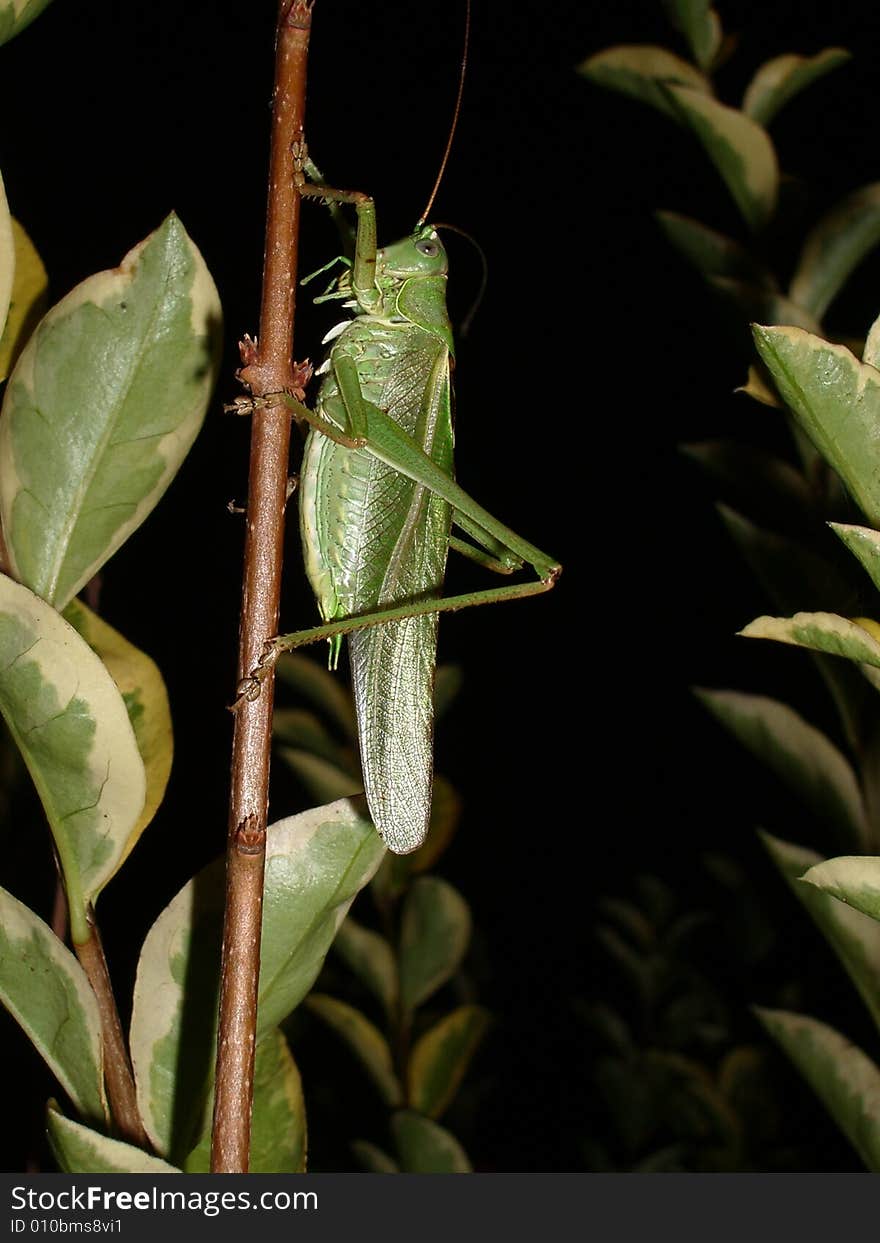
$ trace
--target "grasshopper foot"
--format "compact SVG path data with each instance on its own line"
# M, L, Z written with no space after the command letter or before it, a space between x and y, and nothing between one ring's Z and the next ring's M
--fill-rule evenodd
M255 702L259 697L263 683L271 674L280 652L274 639L266 641L258 663L250 673L239 682L236 688L236 697L230 708L231 712L236 712L244 702Z

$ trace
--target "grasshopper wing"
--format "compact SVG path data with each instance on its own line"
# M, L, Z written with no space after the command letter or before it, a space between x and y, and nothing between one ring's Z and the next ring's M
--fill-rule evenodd
M450 504L365 449L348 449L314 432L307 441L300 495L301 523L307 568L325 620L353 616L442 595L451 520ZM425 615L373 626L348 636L365 792L375 826L392 851L403 854L416 849L426 837L430 816L433 763L433 686L437 636L437 615ZM357 320L340 339L332 355L357 356L362 397L385 410L449 475L452 471L451 397L448 352L435 336L412 324L364 328ZM343 427L344 415L333 369L318 394L321 414Z

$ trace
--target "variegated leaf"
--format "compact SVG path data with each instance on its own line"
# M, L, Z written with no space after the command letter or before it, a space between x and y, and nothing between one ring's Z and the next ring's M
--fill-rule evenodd
M144 806L146 787L145 772L123 698L106 668L82 638L58 613L25 587L0 574L0 709L34 780L52 830L65 879L73 939L81 944L90 936L84 913L123 862Z
M0 888L0 1001L18 1022L84 1119L103 1126L109 1120L104 1090L101 1024L95 995L80 964L49 927L37 915L5 890Z
M831 886L834 871L832 865L837 865L846 860L824 860L816 852L781 840L763 832L761 838L771 857L797 898L806 908L839 958L875 1021L880 1029L880 924L861 911L845 904Z
M711 92L710 84L702 73L686 61L661 47L650 45L623 45L601 51L584 61L579 70L586 77L598 85L638 99L677 120L677 113L658 84L663 83L680 83L706 95Z
M880 1173L880 1069L856 1046L834 1029L810 1017L781 1010L758 1009L757 1015L771 1036L777 1041L809 1083L870 1170Z
M727 186L743 217L753 230L760 230L775 212L779 183L779 169L775 151L767 133L742 113L688 87L667 84L665 90L706 151Z
M23 31L48 5L51 0L0 0L0 45L4 44Z
M880 668L880 641L863 625L831 613L812 613L800 612L790 618L762 616L747 625L740 633L743 637L768 639L847 658L860 664Z
M12 225L2 177L0 175L0 335L4 330L10 306L15 273L15 246Z
M664 0L664 5L670 20L683 34L697 62L704 68L708 68L717 54L722 42L722 30L720 18L716 10L712 7L711 0Z
M464 1004L445 1016L419 1038L411 1052L408 1068L408 1099L410 1106L426 1116L436 1119L442 1115L455 1097L472 1059L488 1029L490 1019L489 1012L482 1006Z
M122 694L146 773L146 795L143 809L133 829L120 863L124 860L154 816L163 798L170 774L173 756L173 734L170 707L164 681L155 662L79 601L75 600L66 607L64 616L102 660Z
M866 256L880 241L880 183L872 183L846 197L821 219L808 235L801 252L789 290L791 299L821 319L851 274Z
M401 1003L406 1011L412 1011L447 981L458 968L467 950L471 933L471 919L468 906L456 889L438 877L420 876L413 883L406 897L402 911L399 962Z
M788 705L767 697L726 690L716 691L701 690L696 693L703 704L760 762L767 764L807 807L856 846L866 846L869 832L862 796L854 770L846 758L827 736L806 721Z
M257 1045L254 1070L254 1090L248 1170L250 1174L292 1174L305 1172L307 1141L306 1115L300 1074L282 1032L276 1029L265 1036ZM212 1109L205 1109L206 1129L199 1144L186 1159L183 1170L188 1173L209 1173L210 1167Z
M406 1173L471 1173L472 1168L466 1153L458 1141L449 1131L419 1114L411 1111L400 1111L392 1117L391 1124L402 1171Z
M150 1175L179 1174L180 1170L130 1144L109 1137L65 1117L54 1103L50 1101L47 1116L49 1141L60 1168L64 1173L115 1174L146 1174Z
M810 57L793 54L784 54L765 62L756 73L746 90L743 101L743 111L759 124L766 126L783 106L809 85L849 60L851 55L846 49L834 47L824 50Z
M222 860L215 862L190 881L158 917L144 943L137 972L130 1042L141 1114L156 1151L179 1160L189 1152L198 1137L212 1079L224 889ZM258 1040L280 1024L308 992L355 895L370 879L385 851L368 818L362 800L342 800L275 823L268 831L261 952Z
M812 885L859 913L870 918L874 925L873 931L878 945L873 970L876 986L880 994L880 858L861 856L844 856L815 863L803 877L805 883ZM880 1005L876 1017L880 1027Z
M48 280L41 258L22 226L13 218L11 222L15 257L14 275L8 314L4 328L0 317L0 379L5 381L46 307Z
M48 312L26 345L8 381L0 419L0 513L14 576L61 610L146 517L169 485L202 423L216 373L220 314L218 295L204 262L176 216L172 215L124 258L120 267L88 278Z
M403 1089L394 1071L391 1051L387 1040L374 1024L356 1008L341 1000L325 994L312 992L306 1000L306 1007L316 1015L344 1041L374 1083L386 1105L395 1109L403 1104Z

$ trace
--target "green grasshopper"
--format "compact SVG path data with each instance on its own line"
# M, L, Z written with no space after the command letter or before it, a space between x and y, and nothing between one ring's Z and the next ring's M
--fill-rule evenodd
M314 411L286 393L283 398L296 418L310 423L299 480L301 533L306 568L325 625L273 638L242 692L252 698L279 654L326 637L331 642L331 665L335 667L343 634L347 634L367 806L378 831L393 853L406 854L423 843L429 827L433 771L433 686L439 612L543 593L553 587L561 565L499 522L454 482L451 386L452 332L446 308L447 255L434 227L421 221L411 236L377 251L375 205L366 195L306 183L300 173L299 192L333 202L354 202L358 213L354 258L321 299L338 298L355 314L328 331L329 353L318 372L322 377ZM504 575L529 565L538 580L445 598L441 597L449 547ZM451 535L453 524L469 539Z

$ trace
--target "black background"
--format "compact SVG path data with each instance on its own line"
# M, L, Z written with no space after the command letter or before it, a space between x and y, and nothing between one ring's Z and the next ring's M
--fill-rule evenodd
M650 212L663 205L743 236L732 205L690 138L642 106L596 90L574 72L579 60L612 42L676 42L657 3L517 5L475 0L468 83L452 159L433 213L475 234L488 254L487 298L457 359L457 471L464 487L526 537L561 558L567 570L552 596L443 619L440 657L465 666L465 692L437 737L438 765L464 792L466 821L442 869L471 902L478 930L473 963L483 999L499 1017L482 1064L488 1082L466 1137L478 1169L580 1169L588 1105L582 1032L572 1018L572 1001L596 986L588 968L590 902L650 866L687 890L696 851L732 841L759 870L766 867L751 844L755 797L773 820L775 791L703 718L687 691L691 682L761 689L791 666L732 637L765 603L721 535L707 487L677 455L678 442L746 428L763 435L773 414L729 395L745 374L746 336L732 350L725 320L658 234ZM223 848L242 524L225 507L245 490L248 426L219 412L235 393L236 339L257 327L275 10L272 3L59 1L0 54L0 161L12 210L28 228L49 270L54 300L89 273L114 264L173 207L205 255L225 304L226 352L218 394L196 446L159 508L104 571L102 614L157 659L167 677L176 727L175 767L165 807L99 905L102 927L124 1000L140 941L157 913L194 869ZM404 236L422 210L444 145L456 80L463 6L318 0L313 23L307 128L310 151L331 182L366 189L376 197L381 238ZM786 171L811 182L803 220L878 174L875 9L863 3L774 3L723 5L726 28L741 32L743 51L719 79L722 94L736 101L758 63L782 51L812 52L839 42L858 57L783 113L774 132ZM14 1025L3 1017L0 1032L18 1076L1 1138L4 1168L19 1168L40 1130L40 1067ZM47 915L53 882L47 836L33 819L5 845L2 883ZM315 618L291 528L283 610L287 630ZM338 249L332 227L311 204L304 211L302 273L318 267ZM466 245L452 241L452 315L467 306L480 272ZM877 310L875 261L853 283L847 327L863 332ZM302 299L296 355L314 357L331 318ZM312 1131L316 1168L347 1168L344 1147ZM270 819L305 805L294 786L277 771ZM339 1074L335 1061L314 1059L305 1081ZM792 238L769 239L784 271ZM451 569L450 587L472 581Z

